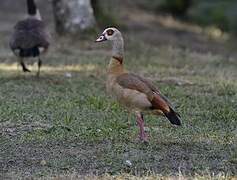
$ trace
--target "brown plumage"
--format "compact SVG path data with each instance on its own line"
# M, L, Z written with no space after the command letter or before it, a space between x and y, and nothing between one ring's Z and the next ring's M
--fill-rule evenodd
M26 66L24 62L24 58L34 57L38 57L38 71L37 75L39 75L42 62L40 58L40 55L44 52L46 52L50 44L49 41L49 34L46 30L45 24L44 23L41 19L38 9L36 7L34 0L27 0L28 12L29 13L27 18L18 22L17 23L14 28L14 30L10 40L10 47L14 53L19 59L21 65L24 72L30 72L30 70L26 68ZM43 51L40 50L42 49Z
M106 85L107 87L107 91L113 96L122 104L128 109L136 113L137 119L137 123L140 129L139 137L143 141L147 141L147 136L144 130L144 125L143 112L150 112L157 115L162 115L167 117L171 123L177 125L181 125L180 117L178 113L176 113L167 98L161 94L157 87L149 80L135 74L127 72L123 67L123 39L121 33L115 28L107 28L97 40L97 42L101 42L107 40L112 41L113 47L113 54L108 67L108 77Z

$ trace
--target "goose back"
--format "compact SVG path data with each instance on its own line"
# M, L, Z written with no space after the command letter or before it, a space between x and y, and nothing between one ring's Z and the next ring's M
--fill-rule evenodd
M34 56L38 56L40 52L39 53L39 48L42 48L47 49L49 46L49 35L46 30L43 21L31 18L27 18L27 19L20 21L15 25L14 30L14 31L10 40L10 46L13 51L17 50L21 50L20 51L19 55L25 57Z

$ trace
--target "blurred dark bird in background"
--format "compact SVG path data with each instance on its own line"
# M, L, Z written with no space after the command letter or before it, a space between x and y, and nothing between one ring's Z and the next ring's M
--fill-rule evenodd
M39 76L42 63L42 61L40 57L40 55L48 50L50 44L49 41L49 34L46 30L44 22L43 22L39 11L36 5L34 0L27 0L28 16L27 18L18 22L17 23L14 28L14 31L11 37L10 42L10 47L15 55L18 57L19 62L22 67L23 72L30 72L30 71L26 66L24 62L24 58L37 57L38 59L38 69L37 76Z

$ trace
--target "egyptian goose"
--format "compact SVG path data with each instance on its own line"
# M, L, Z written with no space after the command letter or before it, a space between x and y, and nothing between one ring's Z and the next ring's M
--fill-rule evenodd
M40 13L34 1L35 0L27 0L28 16L26 19L20 21L15 25L13 33L10 40L10 47L15 55L18 57L19 62L22 67L23 72L30 72L30 71L26 66L24 62L24 58L35 57L39 58L38 59L38 69L37 76L39 76L40 72L40 68L42 64L42 59L41 61L40 55L44 52L46 52L49 46L49 34L46 30L44 22L42 21Z
M112 27L104 30L104 31L96 41L96 42L111 41L112 43L112 56L108 66L106 87L107 91L119 101L123 105L130 111L134 112L136 116L137 122L138 127L139 125L140 131L139 136L140 140L144 142L148 141L148 137L144 129L144 125L143 112L150 112L157 115L162 115L166 116L171 123L177 125L181 125L181 122L179 114L175 112L168 100L160 92L153 83L146 79L137 75L130 73L125 70L123 66L124 54L124 41L121 32L117 29Z

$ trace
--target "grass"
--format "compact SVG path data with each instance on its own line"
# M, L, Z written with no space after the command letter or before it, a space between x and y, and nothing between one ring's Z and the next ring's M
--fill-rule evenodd
M14 58L6 47L2 47L0 54L0 119L1 123L0 150L0 170L3 178L10 177L62 177L60 176L76 178L94 174L98 179L102 178L126 178L135 179L139 176L150 178L161 178L168 179L176 176L187 177L194 177L198 179L215 178L229 179L237 176L237 85L237 62L233 59L211 54L201 54L167 46L156 47L142 42L137 43L133 38L126 38L127 43L126 50L127 50L125 63L127 68L152 79L166 96L170 98L181 115L183 126L174 128L165 118L147 115L145 117L146 128L150 135L150 141L148 145L139 143L135 140L138 132L133 115L129 114L118 104L105 94L106 66L108 62L108 56L105 50L109 48L105 45L96 45L86 42L74 43L58 41L54 44L66 44L53 47L46 58L41 76L38 80L33 74L23 74L14 62ZM30 68L36 70L35 66Z

